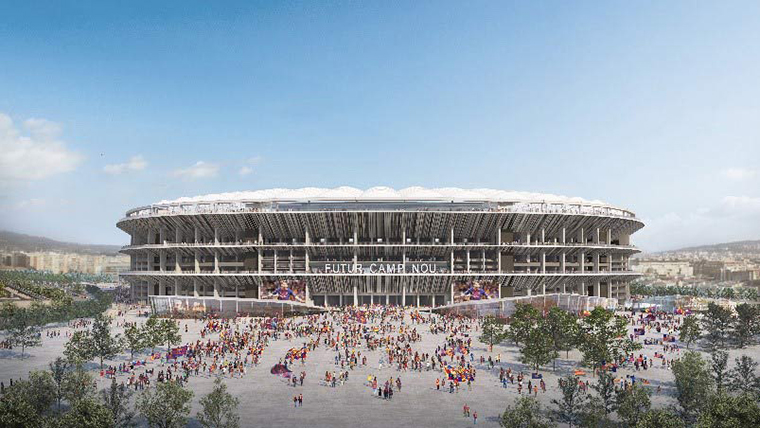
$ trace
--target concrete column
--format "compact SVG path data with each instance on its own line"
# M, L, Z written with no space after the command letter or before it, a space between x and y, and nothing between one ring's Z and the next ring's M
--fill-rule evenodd
M497 245L501 245L502 243L502 231L500 226L497 232Z
M406 299L405 301L406 293L406 289L405 285L403 286L402 287L402 305L400 306L406 306Z
M402 229L402 245L406 245L406 230L404 229Z
M358 306L358 289L356 285L354 285L353 290L353 306Z
M160 278L158 282L159 284L159 295L161 295L162 296L167 294L166 291L165 279L161 278ZM152 287L152 284L149 283L149 291Z
M219 289L220 291L220 286L217 278L214 278L213 285L214 289L213 290L213 297L215 298L219 298L220 296Z
M600 256L598 252L594 254L594 258L593 267L594 272L599 272Z
M214 271L215 273L219 273L220 272L219 259L219 254L217 250L215 250L214 253Z
M149 244L153 244L152 228L148 228L146 234L146 243Z
M274 266L273 269L274 273L277 273L278 271L278 251L276 250L274 250L274 254L273 258L274 262Z
M561 285L561 292L562 294L566 294L566 283L564 280Z
M418 309L420 305L420 296L421 295L417 294L416 299L416 305Z
M262 270L263 261L262 258L261 248L257 248L257 258L258 272L260 273Z
M236 283L235 286L235 297L236 299L239 298L239 284Z
M545 241L545 230L543 227L541 230L541 243L543 244Z
M310 260L309 253L308 249L306 249L305 254L305 270L306 272L310 272Z
M470 251L471 250L467 249L466 254L466 270L469 274L471 272L470 263Z
M181 261L181 253L179 249L178 249L175 254L175 272L181 272L180 259Z
M481 268L484 273L486 269L486 252L484 249L482 252L482 266Z
M196 249L194 252L194 261L195 273L200 273L200 268L199 251Z
M175 243L180 243L182 239L182 234L180 229L178 228L176 229L175 230Z
M580 228L580 239L581 243L585 245L586 241L585 242L584 228Z
M541 295L545 295L546 293L546 287L545 280L542 280L541 287Z
M214 227L214 245L219 245L219 232L217 227Z
M305 286L305 301L308 302L311 300L309 287L307 282L307 284Z
M610 298L612 297L612 283L611 281L607 281L606 287L607 293L607 297Z
M358 228L356 227L354 227L354 231L353 235L354 245L358 245Z
M193 281L193 297L198 298L199 296L199 291L198 282L197 278L194 278Z
M531 235L528 231L528 233L526 233L526 237L527 243L529 246L531 243Z
M166 250L162 248L159 252L159 257L160 271L165 273L166 269Z
M450 288L450 304L453 304L454 302L454 292L453 283ZM501 291L501 286L499 289L500 293ZM501 295L500 296L501 298Z
M385 297L385 305L388 306L389 304L389 294L386 294Z
M566 254L564 251L561 253L560 264L560 269L563 274L567 273L566 272Z
M542 274L545 274L546 272L546 256L545 252L542 251L541 253L540 266L540 270Z
M612 237L612 230L613 229L609 228L607 230L607 245L611 245Z
M454 242L454 227L451 227L450 232L450 242L453 246Z
M342 306L343 306L343 299L344 301L343 297L344 297L342 293L340 296L339 305Z
M194 229L194 237L196 245L200 240L200 232L197 226Z
M562 240L562 244L566 244L566 229L564 226L562 229L562 234L561 236Z
M596 242L595 242L598 246L600 243L600 228L596 228L595 239Z
M159 243L163 245L165 245L165 228L162 226L160 226L159 231Z
M175 296L179 296L179 290L180 286L179 279L176 279L175 277L174 284L174 294Z
M579 262L579 269L581 273L585 273L585 253L583 252L580 253Z
M598 280L597 279L594 283L594 292L593 290L594 296L599 297L600 295L600 281Z
M532 287L529 287L527 290L527 296L532 296Z
M260 246L263 242L263 235L261 230L259 227L258 234L258 242Z
M305 244L309 245L311 243L310 238L309 231L307 230L309 229L305 230Z

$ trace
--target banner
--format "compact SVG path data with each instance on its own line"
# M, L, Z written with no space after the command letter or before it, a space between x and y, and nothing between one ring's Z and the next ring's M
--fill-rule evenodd
M493 299L498 298L499 292L499 286L497 282L490 280L470 280L466 281L456 281L452 284L454 299L454 303L458 303L468 301L475 301Z
M267 281L262 284L262 290L261 299L267 299L285 301L290 301L305 302L306 282L299 280L283 280L276 281Z

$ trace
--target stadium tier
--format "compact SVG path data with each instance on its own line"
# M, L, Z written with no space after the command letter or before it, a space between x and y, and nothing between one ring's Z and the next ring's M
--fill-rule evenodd
M235 304L236 309L248 302L287 302L304 307L373 304L440 306L466 301L561 293L624 299L628 297L628 282L638 275L629 269L628 258L639 251L630 242L630 236L644 225L633 213L601 202L553 195L483 189L428 189L416 187L400 190L378 187L365 190L343 187L334 189L278 189L210 195L166 201L128 211L117 226L131 236L130 244L121 250L131 257L131 269L120 276L131 283L134 298L142 300L181 296L205 308Z

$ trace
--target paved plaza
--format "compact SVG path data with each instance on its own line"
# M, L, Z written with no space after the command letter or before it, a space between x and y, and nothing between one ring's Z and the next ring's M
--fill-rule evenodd
M305 363L296 362L290 367L295 374L305 371L307 375L303 386L293 387L288 385L285 378L270 373L270 368L281 360L290 348L299 348L306 342L305 338L280 339L271 341L264 351L259 366L249 367L245 377L225 378L229 391L240 400L241 426L261 427L268 426L302 426L325 427L430 426L441 427L473 425L473 420L462 417L462 409L465 403L479 415L478 425L497 426L499 413L518 396L516 383L503 388L499 381L499 367L512 368L513 372L526 374L525 385L530 377L530 370L518 362L519 353L516 347L509 345L496 345L491 353L477 338L481 333L473 331L469 335L474 337L472 351L475 355L476 379L470 390L463 384L457 393L449 393L447 388L436 391L435 380L443 376L441 371L399 371L395 366L379 368L379 363L384 354L383 348L371 352L363 347L356 348L367 356L367 366L360 365L350 373L348 381L333 388L323 383L325 371L340 373L341 367L335 365L335 352L321 344L316 350L309 353ZM28 349L29 356L22 359L16 349L0 351L0 379L7 385L10 378L25 378L29 370L43 370L56 356L61 356L66 340L65 334L55 338L47 338L43 333L43 347ZM660 366L658 359L655 366L646 370L621 369L616 373L620 377L634 373L639 380L647 379L652 390L653 408L674 404L672 372ZM553 372L550 365L542 371L547 387L546 394L539 391L537 399L545 406L551 406L551 399L560 396L556 380L579 367L580 354L574 350L567 359L563 353L557 363L557 371ZM428 324L411 324L411 311L407 309L404 321L422 335L422 341L410 343L413 351L432 353L445 343L446 334L431 334ZM367 383L368 376L376 376L381 384L390 378L402 378L402 389L394 392L393 399L387 400L377 397ZM214 377L202 373L198 376L191 375L186 387L194 392L192 416L199 410L199 398L211 390ZM192 342L200 338L203 322L198 320L180 320L183 343ZM124 316L115 318L113 330L118 334L124 331L115 324L127 321L145 322L133 309ZM493 370L479 363L480 355L502 358ZM655 351L662 352L662 345L648 345L638 352L653 358ZM731 352L731 359L740 354L758 355L760 348L756 347ZM96 364L90 363L101 389L111 381L100 376ZM303 407L293 408L292 397L302 393L304 400ZM129 359L128 352L107 363L116 365ZM148 362L148 368L162 369L162 362ZM644 336L654 339L663 337L653 330ZM49 326L48 328L70 331L68 326ZM118 374L118 381L126 381L128 374ZM667 359L676 358L679 352L665 354ZM217 339L219 334L212 334L205 339ZM593 381L591 374L580 378ZM199 426L192 418L189 426Z

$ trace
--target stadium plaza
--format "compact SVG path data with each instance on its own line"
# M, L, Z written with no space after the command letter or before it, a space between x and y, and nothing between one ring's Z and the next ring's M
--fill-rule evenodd
M600 202L554 195L484 189L428 189L417 187L397 190L381 186L364 190L344 187L332 189L275 189L180 198L130 210L116 225L130 236L130 243L121 250L131 258L130 270L122 274L136 299L149 300L157 310L177 309L228 312L254 312L269 306L287 303L291 311L350 305L379 304L436 307L548 294L588 296L624 301L628 296L628 283L638 275L629 269L629 257L639 251L630 242L630 236L644 225L632 212Z

